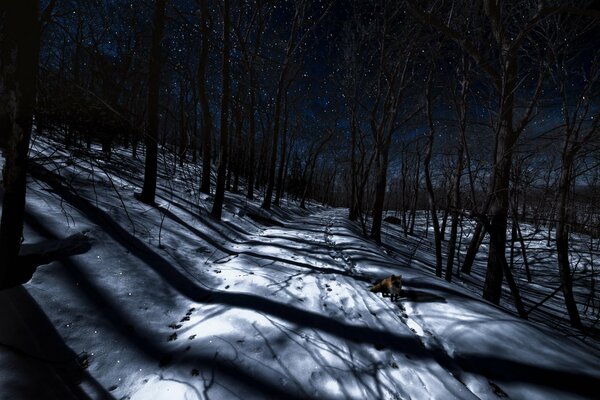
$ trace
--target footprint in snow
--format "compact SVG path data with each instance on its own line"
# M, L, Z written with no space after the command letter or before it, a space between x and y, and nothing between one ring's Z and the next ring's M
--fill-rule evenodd
M181 318L180 323L171 323L168 327L173 330L177 331L178 330L183 326L182 323L189 321L194 311L196 310L195 307L191 307L186 313L184 317ZM168 336L168 341L172 341L177 340L178 337L177 332L174 332Z

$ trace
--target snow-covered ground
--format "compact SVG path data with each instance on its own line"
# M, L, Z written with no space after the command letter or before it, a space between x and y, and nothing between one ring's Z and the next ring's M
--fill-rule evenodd
M519 239L515 240L513 252L510 248L510 234L506 253L508 262L512 259L512 272L529 319L551 327L565 335L585 342L600 351L600 293L595 285L600 272L597 266L600 255L600 239L592 239L588 236L572 233L570 243L570 253L575 300L578 304L581 320L587 328L584 332L570 327L560 283L555 246L555 231L544 227L535 228L530 224L520 222L520 229L523 236L524 252ZM384 224L382 235L385 251L400 262L431 274L435 274L435 261L433 239L433 230L426 220L426 213L417 213L415 228L415 235L406 235L403 228L396 224ZM458 230L461 252L454 264L453 282L476 294L482 293L486 270L489 236L486 237L475 260L471 274L460 274L460 264L464 260L475 226L474 222L464 219L463 228ZM509 287L505 282L501 302L503 307L517 313ZM442 244L442 254L446 254L446 240ZM528 279L527 268L529 268L531 280ZM389 212L388 216L395 217L394 212ZM430 231L426 238L424 234L426 230ZM447 227L446 238L451 228ZM443 267L446 267L444 258Z
M143 399L492 399L500 397L527 399L599 398L600 392L600 353L592 346L564 337L544 326L518 319L504 310L487 303L462 286L438 280L425 270L401 261L359 235L359 227L346 221L346 211L310 205L306 211L291 203L267 213L260 209L260 199L249 203L242 195L228 195L222 223L210 218L211 197L196 193L199 174L190 164L167 176L163 166L155 209L139 202L132 195L141 188L142 164L117 151L109 163L85 154L74 156L48 139L37 137L31 152L36 164L28 187L26 243L62 238L83 231L94 243L89 252L41 267L28 285L0 293L0 399L74 398ZM397 303L367 291L371 283L392 274L402 274L405 296Z

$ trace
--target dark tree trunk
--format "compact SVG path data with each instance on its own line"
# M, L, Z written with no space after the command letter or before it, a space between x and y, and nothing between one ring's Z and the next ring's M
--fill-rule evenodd
M457 163L453 179L451 214L451 225L450 234L448 242L448 254L445 277L446 281L450 282L452 277L452 272L456 249L456 243L458 230L460 199L460 183L463 166L463 152L464 148L461 144L457 157Z
M413 235L415 226L416 218L416 213L418 205L419 198L420 180L420 166L421 162L420 155L419 143L417 139L416 143L416 147L417 159L415 164L416 168L415 170L414 187L414 191L413 202L411 208L411 218L409 230L409 235Z
M217 219L221 219L225 188L225 184L227 172L228 145L229 139L228 135L229 121L230 79L230 0L223 0L223 52L222 75L222 91L220 130L220 144L219 159L216 190L211 215Z
M268 179L266 191L262 207L268 210L271 208L272 199L275 183L276 166L277 162L278 148L280 129L281 110L283 98L285 75L287 74L286 59L281 75L279 85L277 91L274 117L274 126L272 135L271 150L271 155L268 170Z
M288 117L287 100L286 98L284 108L284 116L283 131L281 147L280 165L279 165L276 188L276 192L274 201L273 205L279 206L281 197L283 192L283 184L285 171L288 136Z
M528 260L526 247L517 217L517 210L513 210L513 215L514 225L516 229L517 237L519 241L525 269L528 282L532 283L532 278Z
M248 138L249 150L248 171L247 194L247 198L251 200L254 198L254 189L256 168L255 163L255 132L256 130L254 110L255 104L255 97L252 79L250 79L250 92L250 106L248 111L249 125Z
M191 141L192 153L192 161L193 165L197 165L198 148L197 144L198 132L198 113L197 108L198 107L194 106L194 118L192 128L193 126L192 133ZM193 104L197 104L197 96L194 89L194 95Z
M483 293L483 297L495 304L499 304L501 295L503 271L503 265L507 264L505 252L506 246L506 235L509 201L509 189L513 150L519 134L513 130L514 96L517 83L517 62L515 54L508 54L504 60L504 67L501 85L501 95L499 111L499 124L490 189L491 202L490 207L491 216L489 226L490 241L486 277ZM511 46L503 42L501 47L506 48Z
M468 275L471 273L472 266L480 246L485 236L486 232L484 229L484 225L478 220L474 231L466 254L465 259L461 268L461 273L464 273Z
M459 122L459 147L457 153L456 165L452 183L453 183L451 201L448 206L451 208L451 226L450 235L448 243L448 257L447 261L445 278L449 283L451 280L454 261L456 250L456 244L459 220L459 210L461 206L460 195L460 185L462 176L465 150L467 146L466 137L467 120L469 81L467 71L463 70L462 78L460 83L461 87L459 95L456 99L457 111L457 115Z
M178 154L179 156L179 164L182 168L186 159L187 153L190 146L190 141L188 136L186 120L185 103L185 94L183 85L182 83L180 87L179 100L179 150Z
M569 255L569 244L568 197L569 189L572 177L573 165L573 156L569 148L568 138L565 146L565 150L563 153L563 160L558 189L559 193L558 214L558 219L556 229L556 243L560 280L564 298L571 325L576 328L581 328L582 324L574 297Z
M202 173L200 191L206 194L210 194L211 179L212 141L212 118L208 94L206 84L206 72L208 64L210 34L212 27L207 1L203 0L198 0L200 11L201 46L197 73L198 85L198 97L202 113Z
M317 159L319 155L323 148L326 144L333 136L334 130L330 130L326 136L322 138L320 142L316 146L309 156L309 160L307 163L306 169L303 175L306 179L306 181L300 205L301 208L305 208L305 203L308 196L308 192L312 185L314 175Z
M356 153L357 141L357 126L356 119L352 112L351 125L351 174L350 178L351 182L351 192L349 214L349 219L352 221L356 221L358 219L358 215L360 211L358 197L358 169Z
M245 157L242 144L242 136L243 124L244 122L242 116L241 94L239 90L237 98L237 106L235 112L235 145L236 149L232 156L230 156L233 160L230 170L234 175L232 190L236 194L239 190L239 178L241 167L244 161Z
M378 149L376 171L375 194L375 198L373 206L373 219L371 229L370 237L378 243L381 243L381 231L384 207L385 196L387 181L387 171L389 162L389 145L386 144Z
M148 101L148 117L146 137L146 150L144 182L142 192L140 196L141 201L148 204L154 204L155 200L157 176L159 114L158 108L159 98L159 91L161 67L161 43L163 35L165 22L165 14L166 0L156 0L155 4L152 42L149 60Z
M429 207L432 223L434 230L434 235L436 262L436 276L442 278L442 252L441 248L442 236L437 214L437 210L433 186L431 178L431 173L430 169L435 133L432 112L432 95L431 91L432 81L432 76L430 73L426 88L427 110L427 116L429 131L427 146L425 154L424 163L425 182L428 195Z
M515 142L514 136L507 125L501 131L498 138L495 166L492 179L491 190L492 201L490 209L491 215L488 231L490 235L490 242L487 267L486 279L484 285L483 297L495 304L499 304L501 293L503 273L503 266L506 262L506 257L505 252L507 235L506 235L509 200L509 189L510 173L512 158L512 153Z
M0 134L1 142L4 147L5 163L3 171L3 186L4 190L2 215L0 225L0 288L10 287L29 281L35 268L26 268L18 262L18 258L23 230L26 190L27 157L32 128L39 54L39 26L38 21L39 5L38 0L20 0L18 1L4 1L0 6L0 26L2 40L0 44L0 90L6 100L2 130Z

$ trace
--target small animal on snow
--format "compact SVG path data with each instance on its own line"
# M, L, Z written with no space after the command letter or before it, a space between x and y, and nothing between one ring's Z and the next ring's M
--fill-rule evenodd
M372 286L369 290L374 293L381 293L385 297L390 296L391 301L395 301L399 299L401 293L402 285L402 279L401 275L392 275L384 279Z

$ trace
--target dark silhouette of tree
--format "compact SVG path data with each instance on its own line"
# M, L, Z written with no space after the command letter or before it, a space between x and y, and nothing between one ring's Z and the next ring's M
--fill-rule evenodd
M208 0L196 0L199 6L199 10L201 43L199 60L197 74L198 96L199 101L202 112L202 173L200 191L210 195L211 177L212 139L212 118L206 82L207 78L207 70L209 58L209 41L211 36L212 26L212 19L208 7Z
M230 16L230 0L224 0L223 5L223 47L222 70L222 93L221 104L220 127L220 138L219 155L217 175L217 182L213 205L211 214L214 218L221 219L224 198L227 169L229 137L229 121L230 87L231 83L230 70L231 27Z
M600 82L600 52L595 51L589 68L580 73L569 64L578 59L576 50L569 50L578 47L575 43L578 36L578 30L585 26L585 19L577 19L575 25L578 29L568 31L563 28L553 42L547 43L552 62L552 76L558 87L558 94L561 102L562 116L564 121L562 149L560 155L561 163L557 186L557 197L556 246L561 287L570 321L572 326L578 328L582 327L581 321L574 297L571 264L569 253L570 231L574 222L570 196L577 174L577 159L585 146L598 139L600 135L600 112L594 103L595 88ZM578 79L584 82L580 90L574 90L569 86L572 81ZM568 41L571 46L563 46ZM556 27L559 21L553 21Z
M292 61L298 50L305 42L309 34L313 32L318 25L328 13L334 1L329 1L321 7L313 7L313 1L309 0L299 0L294 3L292 13L291 24L277 81L273 118L273 126L270 152L270 156L268 164L268 180L264 199L262 207L270 210L275 186L279 139L281 133L282 121L282 113L287 90L290 85L290 81L293 77Z
M142 191L139 198L142 202L153 205L155 201L157 178L158 146L158 134L160 118L158 109L161 66L162 62L161 57L161 45L165 24L165 16L166 0L156 0L155 4L152 40L149 59L148 92L147 127L145 138L146 152L144 182Z
M469 37L468 33L455 28L446 23L449 19L435 15L434 11L426 11L413 1L408 2L411 13L424 24L442 33L448 38L456 42L474 61L495 89L498 96L495 127L496 132L495 145L489 189L489 207L486 225L490 238L487 270L483 296L497 305L500 300L503 275L508 268L505 254L507 224L509 205L509 188L513 154L519 138L534 116L534 112L546 75L544 60L538 59L536 63L519 63L526 56L531 32L547 17L573 9L574 2L556 7L540 2L532 2L524 9L520 18L515 18L507 11L508 3L491 0L485 0L482 4L486 18L483 26L489 34L490 38L478 40L492 40L493 46L487 48L475 42L477 38ZM526 99L519 92L524 74L538 76L536 87ZM461 2L453 2L446 16L453 12L454 8L460 6ZM522 99L524 104L522 112L516 113L516 108Z
M0 91L4 95L5 119L0 135L5 157L5 163L3 171L3 207L0 225L0 288L10 287L28 281L34 271L19 265L18 259L21 242L25 209L26 185L26 177L28 162L28 153L33 121L33 114L35 101L40 39L39 10L39 0L3 1L0 6Z

